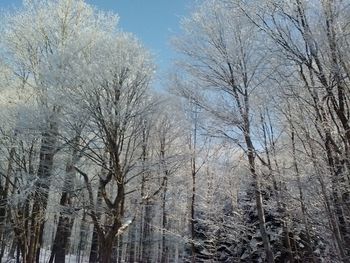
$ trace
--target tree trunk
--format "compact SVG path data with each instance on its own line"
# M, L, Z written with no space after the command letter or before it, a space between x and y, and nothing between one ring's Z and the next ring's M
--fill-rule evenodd
M167 220L166 205L167 184L167 181L166 179L163 191L162 204L162 230L161 249L161 261L162 263L166 263L167 262L168 254L168 246L165 231L167 230L168 226Z
M89 263L97 263L98 261L98 253L99 249L98 244L98 234L96 229L94 226L93 231L93 233L91 246L89 259Z
M88 234L88 229L86 219L86 212L84 209L83 214L83 216L80 225L79 237L78 252L78 256L77 254L78 259L78 263L82 262L85 254L87 238Z
M3 188L1 184L1 179L0 182L0 238L1 242L0 261L0 263L4 254L4 251L6 247L6 241L4 234L4 225L5 227L8 211L7 213L8 206L8 202L7 202L9 191L10 181L11 175L13 171L13 160L15 153L15 149L14 147L10 150L7 169L5 183Z
M123 262L123 247L124 249L123 243L124 235L119 235L118 238L118 261L116 262Z
M69 249L69 243L70 245L69 239L71 232L73 226L74 220L71 219L62 215L61 214L58 224L56 234L53 245L53 247L50 258L49 263L55 262L56 263L64 263L67 252L67 249Z
M253 146L251 139L249 135L249 127L246 131L245 139L247 147L247 152L249 165L249 169L253 178L252 186L254 190L255 194L255 198L259 222L260 233L262 238L266 255L266 259L268 263L274 263L274 256L271 247L265 224L265 217L264 213L263 202L260 185L259 179L255 169L255 158L254 154L255 154Z
M196 185L196 169L195 160L192 160L192 171L191 175L192 179L191 201L190 210L190 221L191 241L191 262L194 263L195 263L196 259L195 250L195 245L194 241L195 237L195 205Z
M134 263L136 260L136 233L135 235L136 230L136 226L134 225L129 228L129 238L128 243L129 261L130 263Z
M142 245L142 262L148 263L152 262L152 239L151 241L152 235L152 230L151 226L152 222L152 203L148 200L145 205L144 219L143 223L142 240L143 240Z
M294 128L291 124L291 137L292 145L293 165L294 169L297 180L297 183L299 192L299 196L302 214L303 216L302 220L305 227L307 243L307 249L309 254L311 258L311 262L316 262L316 260L313 251L313 246L311 240L310 230L309 223L307 219L307 213L302 186L300 175L296 154L295 135Z
M101 263L112 263L112 258L113 244L114 244L113 240L108 239L104 241L106 242L102 242L98 245L104 249L100 249L99 252L99 258L98 262ZM132 261L130 261L130 263L134 262Z
M64 263L66 254L69 247L69 240L74 222L74 218L71 218L70 215L72 211L60 211L59 219L57 229L49 262L50 263L55 259L54 263ZM61 199L60 200L60 205L61 209L70 209L72 201L72 195L74 188L74 183L73 178L75 174L74 166L77 161L79 137L77 135L74 140L72 150L72 154L71 158L67 162Z
M35 262L39 262L40 255L40 251L42 243L44 229L45 211L47 207L48 198L49 194L49 190L51 182L51 178L53 166L53 161L56 149L57 131L57 125L54 121L50 121L48 131L42 133L42 138L40 152L40 158L38 170L37 175L38 179L35 185L36 190L34 194L34 200L31 218L31 235L29 249L29 253L27 256L27 262L30 263Z
M93 233L91 246L89 258L89 263L94 263L98 262L99 243L99 239L98 232L95 225L94 225L93 229ZM101 185L100 185L98 190L97 195L96 207L98 208L102 206L102 192ZM97 212L96 214L97 220L100 220L101 215L100 212Z

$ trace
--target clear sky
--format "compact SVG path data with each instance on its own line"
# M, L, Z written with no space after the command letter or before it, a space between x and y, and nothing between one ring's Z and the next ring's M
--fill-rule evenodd
M119 26L125 31L134 33L155 56L160 73L164 72L168 69L175 54L172 50L169 44L169 38L174 34L179 33L179 22L182 17L189 13L190 7L194 0L86 0L86 2L95 6L99 9L106 10L110 10L119 14L120 18ZM21 6L22 0L0 0L0 9L16 7Z

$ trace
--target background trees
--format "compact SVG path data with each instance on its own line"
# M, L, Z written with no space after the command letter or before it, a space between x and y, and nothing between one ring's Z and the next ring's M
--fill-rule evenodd
M180 95L196 103L207 112L209 123L205 125L209 135L232 141L245 152L249 168L254 180L251 187L240 187L243 196L239 202L245 215L244 220L251 232L246 232L247 237L241 243L249 242L250 247L240 249L237 256L242 260L255 261L262 257L260 248L263 244L267 262L288 260L293 261L302 258L315 262L324 248L319 247L324 241L318 240L310 230L310 220L306 214L305 195L316 195L313 190L304 188L301 180L299 156L305 153L310 156L300 165L304 168L309 166L307 159L313 164L314 170L303 170L307 179L309 173L316 173L317 183L325 203L324 211L332 230L328 233L334 237L333 241L341 261L347 261L346 243L347 223L347 216L342 215L347 209L341 208L337 202L342 194L335 194L347 180L340 179L343 171L341 158L343 146L337 145L346 138L347 121L341 112L346 109L346 96L343 88L347 85L346 69L336 64L342 59L336 47L344 43L339 36L345 32L343 11L347 9L342 2L332 1L295 1L282 3L277 1L256 2L224 1L204 1L191 17L184 20L184 35L175 41L175 45L184 56L181 65L183 69L180 73L191 85L180 85ZM291 204L287 204L287 197L299 191L298 199L302 207L303 221L298 221ZM251 196L255 191L257 207L252 209ZM254 229L257 218L260 223L260 229L257 233ZM295 225L303 225L304 229L300 231ZM304 132L294 130L301 125ZM296 174L293 181L289 174ZM335 186L338 180L344 182ZM335 139L339 134L343 139ZM297 147L300 142L303 150ZM295 181L298 190L293 187Z

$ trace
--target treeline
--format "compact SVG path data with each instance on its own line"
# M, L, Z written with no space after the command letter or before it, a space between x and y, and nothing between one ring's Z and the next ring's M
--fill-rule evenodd
M150 54L133 35L122 31L117 26L118 16L97 10L81 0L25 1L21 9L3 15L1 28L0 101L1 113L0 136L0 259L5 262L207 262L350 262L350 89L350 4L341 0L244 1L232 0L204 0L195 4L192 14L182 20L182 33L171 41L179 54L171 72L165 77L167 85L162 92L151 89L156 69Z

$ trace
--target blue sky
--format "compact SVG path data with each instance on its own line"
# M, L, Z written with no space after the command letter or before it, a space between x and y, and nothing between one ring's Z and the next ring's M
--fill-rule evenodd
M194 0L86 0L86 2L91 4L102 10L110 10L119 14L120 18L120 27L125 31L134 33L155 56L159 72L163 73L168 69L171 64L172 59L176 56L169 43L169 38L173 35L179 32L179 22L182 17L189 13L190 7ZM19 6L21 5L22 0L0 0L0 9Z

